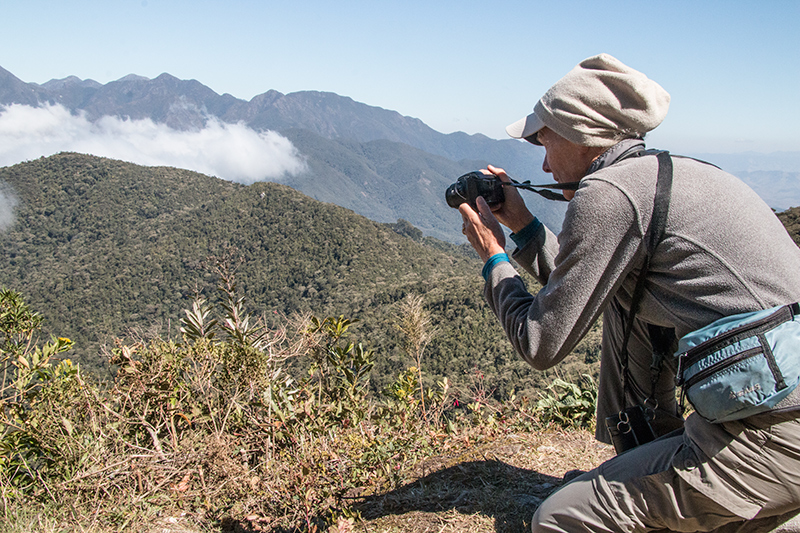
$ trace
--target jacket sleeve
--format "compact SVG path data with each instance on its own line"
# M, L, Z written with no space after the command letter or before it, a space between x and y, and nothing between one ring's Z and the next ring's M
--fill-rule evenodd
M529 273L543 285L547 284L550 274L555 266L555 259L559 250L558 240L551 230L542 224L534 236L526 243L521 248L517 248L512 255L513 259L525 270Z
M513 266L505 262L498 264L491 272L485 286L485 297L516 351L536 369L543 370L560 362L577 344L601 313L608 301L620 288L626 277L643 259L643 227L639 210L628 194L609 182L593 178L584 182L569 205L555 255L556 248L546 231L528 247L515 254L514 258L543 283L543 287L535 296L530 294Z

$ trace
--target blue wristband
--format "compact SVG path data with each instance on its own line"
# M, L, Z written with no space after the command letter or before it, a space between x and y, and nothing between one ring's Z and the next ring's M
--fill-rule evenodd
M542 226L542 224L538 219L534 217L534 220L531 222L524 228L517 233L513 233L509 236L519 249L521 249L532 239Z
M505 253L499 253L490 257L485 263L482 271L482 275L485 280L488 280L489 275L496 264L503 262L510 262L509 256Z

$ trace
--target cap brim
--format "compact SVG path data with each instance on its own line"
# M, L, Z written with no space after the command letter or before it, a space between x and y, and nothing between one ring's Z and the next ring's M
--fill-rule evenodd
M545 125L536 115L535 113L531 113L526 117L506 127L506 131L509 136L513 138L522 139L530 136L542 129Z

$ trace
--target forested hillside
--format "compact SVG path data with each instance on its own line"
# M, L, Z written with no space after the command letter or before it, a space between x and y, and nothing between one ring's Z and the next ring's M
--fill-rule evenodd
M86 367L98 369L100 347L113 343L113 338L147 334L178 338L178 322L197 293L214 302L217 282L211 258L235 254L240 262L237 273L238 288L252 314L282 317L296 312L359 319L358 331L379 353L375 369L377 385L408 364L399 348L393 324L396 303L409 294L422 294L439 332L424 353L429 373L467 382L477 372L482 372L489 386L501 393L546 382L548 375L532 371L513 354L494 318L482 300L479 260L463 248L422 238L418 229L406 223L378 224L341 207L315 201L286 186L266 182L245 186L175 168L145 167L97 157L66 153L0 169L0 179L17 199L14 224L0 236L0 284L18 291L45 317L44 332L74 339L75 352Z
M141 166L80 154L62 154L0 169L0 183L16 200L13 224L0 234L0 285L19 291L45 318L44 333L69 337L75 341L74 352L86 367L103 373L99 351L119 337L144 336L179 337L178 324L197 293L214 302L217 296L213 257L236 257L238 289L251 313L279 319L299 312L359 319L358 331L378 352L374 382L378 387L409 363L399 346L394 324L397 303L408 294L422 294L438 332L424 354L431 379L446 376L453 381L466 383L481 374L487 387L502 395L513 389L530 391L549 382L551 374L531 371L513 352L483 300L479 261L465 245L460 247L423 237L421 231L404 221L381 225L338 206L318 202L288 187L268 182L245 186L175 168ZM595 369L599 341L595 331L558 371L574 375ZM777 214L800 245L800 208Z
M777 214L778 217L786 228L790 235L798 246L800 246L800 207L795 207Z

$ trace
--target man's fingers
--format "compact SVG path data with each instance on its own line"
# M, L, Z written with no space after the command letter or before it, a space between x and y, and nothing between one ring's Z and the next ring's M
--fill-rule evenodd
M478 197L476 202L479 212L479 218L481 218L483 223L488 226L490 222L494 222L496 220L494 215L490 207L486 202L483 197Z
M462 216L464 222L477 222L479 218L479 214L466 202L460 205L458 209Z
M501 181L506 182L511 182L510 178L502 168L495 167L491 165L488 165L487 168L491 173L498 177Z

